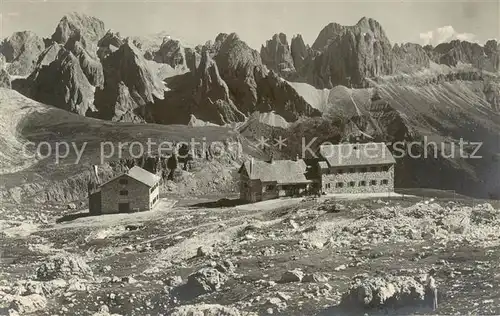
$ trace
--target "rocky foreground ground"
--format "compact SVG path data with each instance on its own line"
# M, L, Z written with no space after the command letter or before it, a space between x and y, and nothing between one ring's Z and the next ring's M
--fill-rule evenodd
M500 214L499 205L467 201L407 199L340 201L325 198L276 200L249 205L222 207L212 203L173 207L164 199L157 210L150 212L89 217L76 205L65 206L51 205L4 205L0 211L0 243L2 251L0 265L0 315L15 315L270 315L292 315L427 314L434 314L424 303L425 274L432 268L436 268L439 291L439 314L500 314L499 222Z

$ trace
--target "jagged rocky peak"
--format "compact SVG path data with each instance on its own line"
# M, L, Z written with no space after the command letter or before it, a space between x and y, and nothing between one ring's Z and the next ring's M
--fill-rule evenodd
M236 33L231 33L226 38L222 44L215 58L222 78L227 84L230 90L235 92L235 102L243 113L253 113L257 100L257 86L256 81L264 77L267 72L267 68L263 64L259 53L255 50L251 48L243 41L239 37Z
M307 67L300 74L301 80L309 83L318 88L331 88L337 85L342 85L350 87L365 87L369 85L366 79L393 73L393 66L392 47L380 24L373 19L363 18L354 26L341 26L335 23L328 24L321 32L313 46L318 52L308 62Z
M63 46L63 45L53 42L52 43L52 44L47 47L38 57L38 59L36 65L37 70L41 67L46 66L53 62L57 57L59 52Z
M295 72L294 64L290 48L285 34L280 33L274 35L271 40L267 41L265 47L263 44L261 48L260 54L262 61L268 68L276 71L281 74L285 75L289 73Z
M430 64L430 59L427 51L420 45L412 43L405 43L400 45L396 44L394 45L393 49L394 65L393 63L394 71L397 72L409 73L422 68L428 68Z
M300 69L303 65L304 64L304 60L310 55L310 47L306 46L302 37L300 34L296 34L298 35L293 36L291 42L290 48L293 61L294 65L296 69Z
M113 46L117 48L118 48L124 43L124 39L121 36L119 32L116 32L110 29L106 33L98 42L98 47L102 47Z
M242 121L245 119L245 115L236 107L231 98L228 86L220 76L216 62L210 56L209 51L206 49L202 51L199 67L196 72L196 76L197 84L195 90L195 101L198 107L196 114L198 118L218 124L226 124L226 123Z
M448 43L443 43L438 45L433 49L432 56L433 61L450 66L455 66L459 63L470 64L477 68L495 72L499 71L499 63L500 53L498 45L495 40L491 40L486 43L484 47L476 43L467 42L467 41L454 40Z
M334 40L344 31L345 27L337 23L332 22L323 28L320 32L317 38L313 44L311 49L318 50L322 50L327 47Z
M158 51L154 53L154 61L167 64L174 68L180 67L184 68L188 68L186 59L185 48L180 40L169 38L165 38Z
M108 30L104 36L98 41L98 48L97 55L101 60L105 58L110 54L115 51L124 43L124 39L121 36L119 32L115 32L111 30Z
M32 74L30 78L33 82L32 90L31 94L34 99L40 102L52 105L84 116L89 109L93 110L94 88L88 80L81 68L79 60L71 51L61 47L54 61L46 66L39 69L36 74Z
M80 13L73 12L64 16L57 25L55 31L51 37L53 41L62 44L66 44L71 39L80 40L86 49L89 45L96 46L97 42L104 36L106 32L104 22L97 18Z
M145 60L141 51L133 44L131 40L127 39L118 49L103 60L105 83L102 89L97 89L95 103L101 118L120 121L137 121L148 119L148 114L145 107L148 104L152 103L157 99L163 99L163 96L165 88L163 83L150 68Z
M24 31L20 32L15 32L0 44L0 55L4 56L7 63L9 63L5 69L12 75L18 75L22 76L30 74L34 69L39 54L44 50L45 46L43 39L38 36L34 33L30 31Z

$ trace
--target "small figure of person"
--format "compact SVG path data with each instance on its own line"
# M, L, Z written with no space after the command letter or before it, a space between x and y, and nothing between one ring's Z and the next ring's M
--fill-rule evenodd
M431 304L433 311L436 311L438 307L437 296L437 288L436 281L434 277L436 270L432 268L429 272L427 276L426 285L426 292L428 297L428 301L433 303L431 303Z

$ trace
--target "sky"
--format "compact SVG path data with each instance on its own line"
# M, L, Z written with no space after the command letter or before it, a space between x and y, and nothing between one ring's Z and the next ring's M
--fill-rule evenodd
M475 41L482 43L491 38L500 39L500 0L439 1L425 0L399 1L318 1L314 2L298 1L164 1L123 1L39 0L32 1L0 0L0 37L7 37L15 31L30 30L44 37L49 37L64 14L75 11L92 15L104 21L106 28L118 31L125 36L144 35L165 31L174 38L178 38L191 45L203 44L208 40L213 40L219 32L231 33L235 32L252 47L257 49L276 33L284 32L290 40L294 34L301 34L307 44L312 44L323 27L332 21L345 25L353 25L364 16L373 18L380 22L386 33L392 43L410 42L435 45L440 42L455 39Z

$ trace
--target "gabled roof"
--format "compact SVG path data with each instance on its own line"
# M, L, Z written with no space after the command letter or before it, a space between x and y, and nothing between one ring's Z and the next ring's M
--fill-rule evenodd
M126 175L148 186L149 187L153 187L160 179L161 178L152 173L140 167L136 166L134 166L127 172L118 176L114 177L101 185L101 186L106 184L117 179L118 178L124 175Z
M276 182L279 184L306 183L312 182L306 178L307 167L306 163L302 160L295 161L291 160L276 160L269 162L251 159L253 160L244 162L239 172L241 173L244 168L251 180L259 180L263 182Z
M150 187L154 186L160 179L159 177L152 173L140 167L136 166L132 167L127 173L127 175L134 179L147 185Z
M384 143L347 143L349 144L326 145L320 145L320 154L328 163L330 167L353 166L389 164L395 164L395 160L388 148Z

